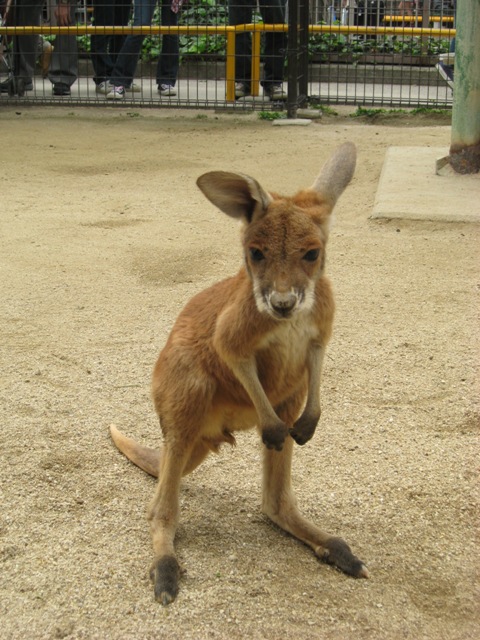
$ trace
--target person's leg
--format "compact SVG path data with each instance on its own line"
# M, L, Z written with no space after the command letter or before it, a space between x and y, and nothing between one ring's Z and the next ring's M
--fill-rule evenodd
M177 35L162 35L162 46L161 53L158 60L156 75L157 85L166 85L175 86L178 74L179 60L179 39ZM171 11L171 0L162 0L161 13L162 26L177 26L178 22L178 14Z
M455 53L455 36L450 42L449 54L440 54L438 63L435 66L439 74L448 85L453 92L454 86L454 75ZM455 27L456 15L456 4L455 9L454 25Z
M252 49L251 34L247 32L236 34L235 61L235 82L245 84L245 88L249 93L251 82L251 61ZM231 0L228 7L229 13L229 25L249 24L252 19L252 13L256 5L252 0Z
M48 77L52 84L56 84L61 83L70 87L77 80L78 74L78 53L76 37L72 35L57 35L55 39L51 62ZM56 2L51 0L50 4L52 25L56 26L57 22L55 15ZM73 26L75 23L75 18L76 2L70 2L70 21Z
M284 77L284 72L287 42L287 35L285 31L277 32L269 32L265 34L264 65L264 77L261 84L267 88L274 84L282 84ZM285 24L286 14L285 8L286 4L286 0L260 0L260 11L265 24Z
M113 10L113 25L118 26L127 26L132 13L132 5L131 0L112 0L114 5ZM111 35L109 42L109 52L113 65L115 64L118 56L125 42L127 36L123 35ZM111 73L113 67L109 71L109 76Z
M100 33L91 36L90 43L90 49L92 65L94 70L94 81L97 86L108 79L113 68L113 64L108 49L111 36ZM93 0L93 10L94 26L97 27L113 24L113 14L115 6L115 0Z
M127 36L121 50L118 54L116 62L110 78L110 84L117 86L122 86L128 88L131 86L139 58L144 37L143 35ZM151 25L153 17L156 1L154 0L138 0L134 6L133 26L147 26Z
M101 33L91 36L91 58L94 71L94 81L97 86L110 78L118 56L126 39L126 35L106 35ZM100 27L107 25L120 26L124 26L128 24L132 6L130 0L93 0L94 14L94 22L95 26Z
M17 79L22 81L26 90L31 89L38 52L38 35L27 35L23 36L15 36L13 42L13 72ZM44 0L15 0L14 4L11 9L13 13L12 20L12 24L19 26L40 26L41 14Z

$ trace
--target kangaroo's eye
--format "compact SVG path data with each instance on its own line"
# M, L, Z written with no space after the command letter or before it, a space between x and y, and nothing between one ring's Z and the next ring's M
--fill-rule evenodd
M250 255L252 260L255 262L259 262L265 259L265 256L261 250L255 247L251 247L249 251L250 251Z
M303 257L304 260L308 262L314 262L318 259L320 251L319 249L312 249L308 251L307 251Z

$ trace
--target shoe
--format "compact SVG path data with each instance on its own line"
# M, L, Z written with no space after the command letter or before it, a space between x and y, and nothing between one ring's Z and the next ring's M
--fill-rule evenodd
M141 86L135 83L132 83L130 87L125 87L125 91L128 92L134 93L138 93L142 92L142 90Z
M98 94L102 94L105 95L111 90L111 86L108 82L104 81L97 84L95 88L95 92Z
M273 101L279 101L287 99L287 93L283 89L282 83L272 84L264 87L264 94L268 97Z
M4 81L0 83L0 93L11 93L16 83L19 83L19 79L15 78L11 78ZM33 85L32 80L23 84L23 91L29 91L33 90ZM16 91L15 92L11 95L15 95Z
M435 66L439 74L453 91L454 85L454 69L453 65L447 64L442 60L440 60Z
M454 50L449 52L440 54L438 56L439 61L443 61L446 64L452 66L455 64L455 54Z
M70 87L65 83L59 82L53 84L53 90L52 88L53 95L58 96L70 96L71 92Z
M125 99L125 88L122 86L118 86L108 85L111 87L107 94L106 95L106 99L109 100L121 100Z
M43 40L42 47L42 52L39 59L39 62L42 73L42 77L45 78L47 77L53 51L53 46L47 40Z
M246 83L240 82L236 82L235 85L235 98L243 98L250 95L250 90Z
M176 91L172 85L168 84L162 84L158 85L158 91L160 95L167 96L174 96L176 95Z

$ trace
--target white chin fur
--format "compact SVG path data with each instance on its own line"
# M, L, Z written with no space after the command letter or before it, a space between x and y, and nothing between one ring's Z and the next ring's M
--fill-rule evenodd
M270 299L273 292L270 292L267 298L265 298L258 283L254 281L254 294L256 305L260 313L265 313L277 319L282 318L274 309L270 303ZM304 292L303 298L300 302L300 296L299 296L296 304L287 318L304 311L310 311L314 304L315 298L314 294L315 290L315 286L313 282L310 282L307 286Z

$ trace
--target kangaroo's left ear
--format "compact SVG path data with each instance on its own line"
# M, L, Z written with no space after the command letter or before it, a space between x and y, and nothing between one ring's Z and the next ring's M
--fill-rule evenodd
M197 179L197 185L204 194L212 203L229 216L236 218L241 218L249 224L254 218L260 217L266 210L272 200L271 196L264 190L256 180L247 175L221 171L212 171L204 174Z
M351 180L355 171L356 161L356 148L354 144L350 142L346 142L336 149L330 158L325 164L316 180L311 188L315 191L321 194L330 200L333 206Z

